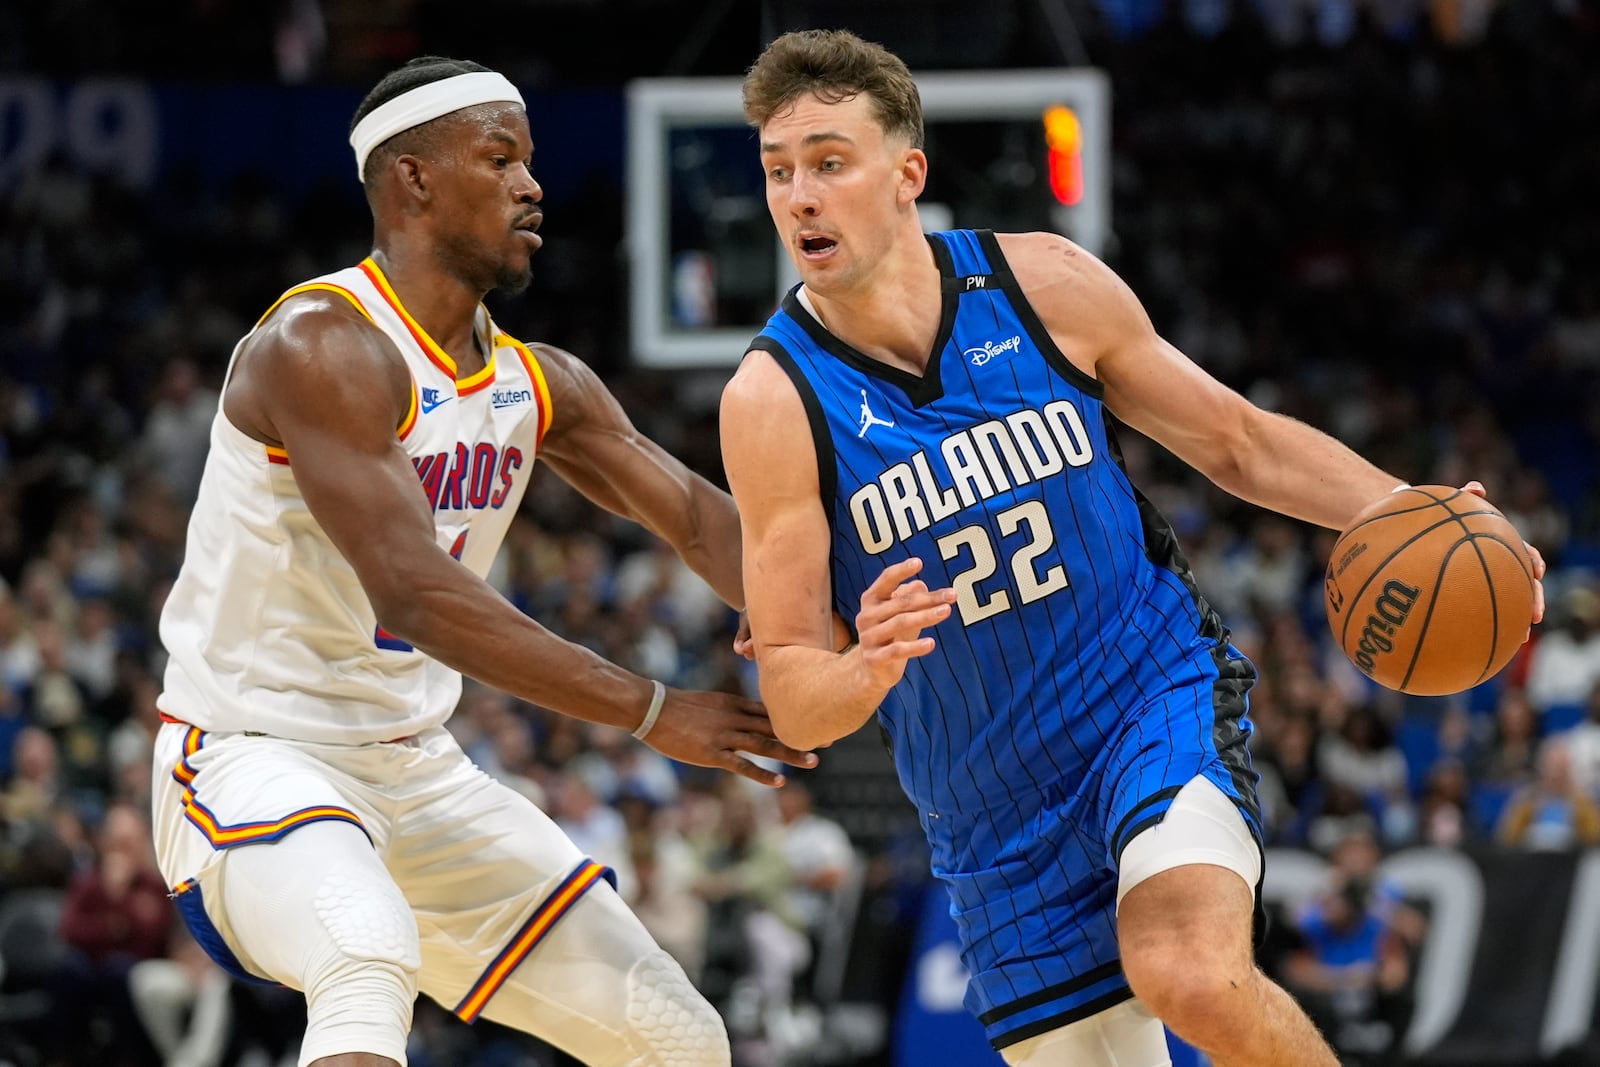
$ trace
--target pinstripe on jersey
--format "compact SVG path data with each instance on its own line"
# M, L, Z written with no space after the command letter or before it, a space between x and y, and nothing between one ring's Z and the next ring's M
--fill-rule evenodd
M948 886L972 982L969 1000L998 1046L1009 1044L1127 999L1114 939L1115 863L1128 837L1160 819L1177 788L1199 773L1212 777L1257 825L1243 704L1254 670L1227 645L1226 631L1196 591L1169 527L1126 478L1096 382L1063 358L1016 285L992 232L953 231L928 238L943 277L942 317L926 371L920 377L869 359L826 331L792 292L751 347L767 351L785 368L805 404L817 449L823 500L832 528L831 568L835 609L853 620L864 589L886 566L915 554L929 587L954 586L958 610L933 630L937 650L914 661L879 711L903 786L918 808L938 875Z

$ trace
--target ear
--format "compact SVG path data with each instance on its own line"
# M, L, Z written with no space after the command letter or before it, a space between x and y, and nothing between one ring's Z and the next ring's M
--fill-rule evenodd
M427 162L419 157L411 154L403 154L397 157L393 165L401 187L410 199L420 202L426 202L431 199L431 185Z
M920 148L906 148L900 164L900 179L897 196L898 201L903 204L908 204L918 199L925 188L927 176L927 159L925 154Z

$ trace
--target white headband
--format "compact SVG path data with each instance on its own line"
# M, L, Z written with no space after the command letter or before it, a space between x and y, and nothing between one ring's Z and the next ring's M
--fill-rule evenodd
M376 108L357 123L348 140L356 155L358 177L362 177L366 161L373 149L395 135L452 112L468 107L486 103L507 102L525 106L522 96L513 84L500 73L484 71L464 73L426 84L401 94Z

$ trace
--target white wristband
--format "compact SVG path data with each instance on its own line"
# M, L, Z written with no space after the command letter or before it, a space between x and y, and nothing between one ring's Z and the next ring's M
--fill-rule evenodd
M657 721L663 707L666 696L666 688L663 683L658 680L652 680L653 690L652 698L645 716L640 725L632 732L632 736L637 739L644 739L652 729Z

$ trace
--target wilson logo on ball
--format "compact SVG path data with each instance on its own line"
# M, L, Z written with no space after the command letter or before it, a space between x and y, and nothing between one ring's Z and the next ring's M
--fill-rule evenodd
M1419 588L1391 579L1385 585L1377 598L1362 630L1354 659L1358 667L1370 675L1375 671L1377 656L1393 651L1394 643L1391 639L1404 624L1421 591Z

